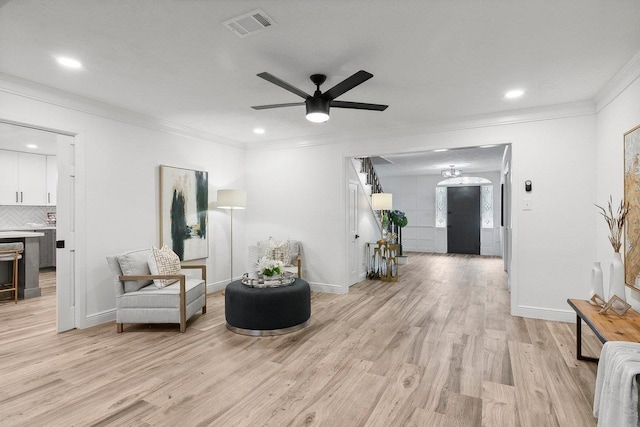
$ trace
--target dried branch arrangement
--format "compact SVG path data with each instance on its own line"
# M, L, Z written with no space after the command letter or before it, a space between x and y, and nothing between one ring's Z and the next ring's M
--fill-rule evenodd
M594 205L601 211L600 214L604 217L610 232L609 239L615 253L619 252L622 244L622 236L625 222L628 211L628 205L621 201L615 216L612 209L612 199L611 195L608 204L608 211L598 205Z

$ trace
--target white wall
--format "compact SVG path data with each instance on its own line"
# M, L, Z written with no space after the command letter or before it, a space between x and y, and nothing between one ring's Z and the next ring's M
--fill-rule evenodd
M597 186L593 202L605 207L610 195L612 197L615 205L624 197L624 173L623 169L624 149L623 137L624 133L640 124L640 79L636 78L622 93L600 110L597 121L596 164ZM608 289L609 265L612 258L612 248L608 240L608 228L602 218L592 206L589 212L596 232L596 244L597 252L593 261L601 261L604 274L605 290ZM626 292L628 301L636 310L640 310L640 293L628 288Z
M435 226L435 189L438 183L445 179L438 175L421 175L419 176L386 176L380 178L381 184L385 192L393 193L393 207L406 213L409 223L402 231L403 243L403 251L447 253L446 230L438 230ZM482 229L482 255L500 255L500 172L471 173L470 176L486 178L493 183L494 229ZM437 237L437 232L441 232L442 236ZM437 239L440 243L436 243Z
M114 319L115 296L112 283L112 277L104 258L110 254L159 244L159 164L208 171L211 189L210 200L215 200L215 189L222 187L244 185L244 150L199 139L106 118L95 111L103 111L102 107L88 108L95 113L84 112L82 107L67 108L59 106L58 102L74 105L74 101L61 101L59 96L29 87L24 89L25 96L15 94L15 85L0 81L0 118L7 120L79 134L78 138L77 201L83 214L79 221L82 226L77 232L76 241L79 252L77 305L78 326L84 327ZM215 212L209 216L210 232L210 251L207 263L209 284L224 283L229 270L228 247L228 224L223 212ZM127 116L121 112L111 112L104 108L104 115ZM237 227L239 240L244 240L243 227Z
M435 187L443 178L439 176L392 176L379 178L384 191L393 194L393 208L405 212L408 220L408 225L402 229L402 237L403 251L430 252L437 252L435 241Z
M247 243L262 240L272 236L276 239L290 238L302 241L304 254L302 275L311 285L312 289L335 293L346 293L348 288L346 284L348 259L345 248L346 176L344 159L334 145L322 145L296 148L252 150L246 153L247 205L246 215L247 225Z

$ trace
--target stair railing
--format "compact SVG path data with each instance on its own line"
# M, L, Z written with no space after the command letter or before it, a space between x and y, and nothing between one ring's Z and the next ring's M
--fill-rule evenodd
M374 165L369 157L359 158L362 162L362 170L361 172L367 174L367 184L371 185L372 189L372 193L384 193L378 177L375 171Z

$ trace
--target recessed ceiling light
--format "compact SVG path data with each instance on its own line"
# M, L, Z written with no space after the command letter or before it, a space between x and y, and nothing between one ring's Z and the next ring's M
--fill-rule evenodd
M508 99L513 99L521 97L524 93L525 91L521 89L513 89L515 90L511 90L505 93L504 97Z
M432 150L435 152L444 152L449 150L445 148L444 149L440 149Z
M36 149L39 147L35 144L27 144L26 147L32 149Z
M57 57L56 60L59 64L65 67L75 69L79 69L83 68L83 66L81 62L75 59L68 57Z
M261 135L265 133L265 129L261 128L256 128L252 131L256 134Z

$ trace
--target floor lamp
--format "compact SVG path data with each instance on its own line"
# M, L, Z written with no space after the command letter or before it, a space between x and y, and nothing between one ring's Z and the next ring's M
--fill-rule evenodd
M237 209L246 209L246 192L242 190L228 189L222 189L217 191L217 207L220 209L229 209L231 221L230 224L230 281L233 281L233 211Z

